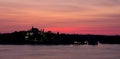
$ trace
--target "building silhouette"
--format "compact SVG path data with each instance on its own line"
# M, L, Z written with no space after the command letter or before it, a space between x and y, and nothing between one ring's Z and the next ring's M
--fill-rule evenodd
M86 35L72 34L58 33L60 32L55 33L50 31L45 32L44 29L40 29L40 30L37 28L32 27L30 30L26 31L22 31L10 33L6 33L0 34L0 44L40 44L51 45L66 44L64 45L69 44L74 44L81 45L85 44L92 45L97 45L98 43L103 44L120 44L120 36L118 35L111 36L103 35Z

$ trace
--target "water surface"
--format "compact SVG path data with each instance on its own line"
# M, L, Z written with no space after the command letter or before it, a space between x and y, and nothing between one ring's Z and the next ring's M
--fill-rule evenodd
M0 45L0 59L120 59L120 45L98 45L94 46L90 45L54 45L50 46L44 45Z

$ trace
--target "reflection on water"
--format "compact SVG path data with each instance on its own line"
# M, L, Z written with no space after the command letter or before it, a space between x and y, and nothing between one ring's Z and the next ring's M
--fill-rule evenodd
M88 45L80 45L76 46L72 45L57 45L53 46L37 45L0 45L0 59L119 59L120 57L120 45L98 45L94 46Z

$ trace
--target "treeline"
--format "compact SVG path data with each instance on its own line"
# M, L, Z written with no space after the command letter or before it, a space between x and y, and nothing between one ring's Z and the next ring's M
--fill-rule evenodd
M120 37L119 35L117 36L118 35L114 36L96 35L86 35L72 34L56 33L50 32L52 31L44 32L44 30L40 30L40 32L37 28L33 28L30 30L26 31L22 31L10 33L6 33L0 34L0 44L38 44L43 45L41 44L46 45L56 45L63 44L61 45L73 44L77 44L77 45L81 44L79 45L84 44L92 45L103 44L120 44Z

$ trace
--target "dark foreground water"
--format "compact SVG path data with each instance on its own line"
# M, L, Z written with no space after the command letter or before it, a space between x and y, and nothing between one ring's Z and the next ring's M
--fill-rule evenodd
M120 59L120 45L98 45L94 46L88 45L77 45L79 46L73 45L54 45L56 46L52 45L54 46L37 45L0 45L0 59Z

